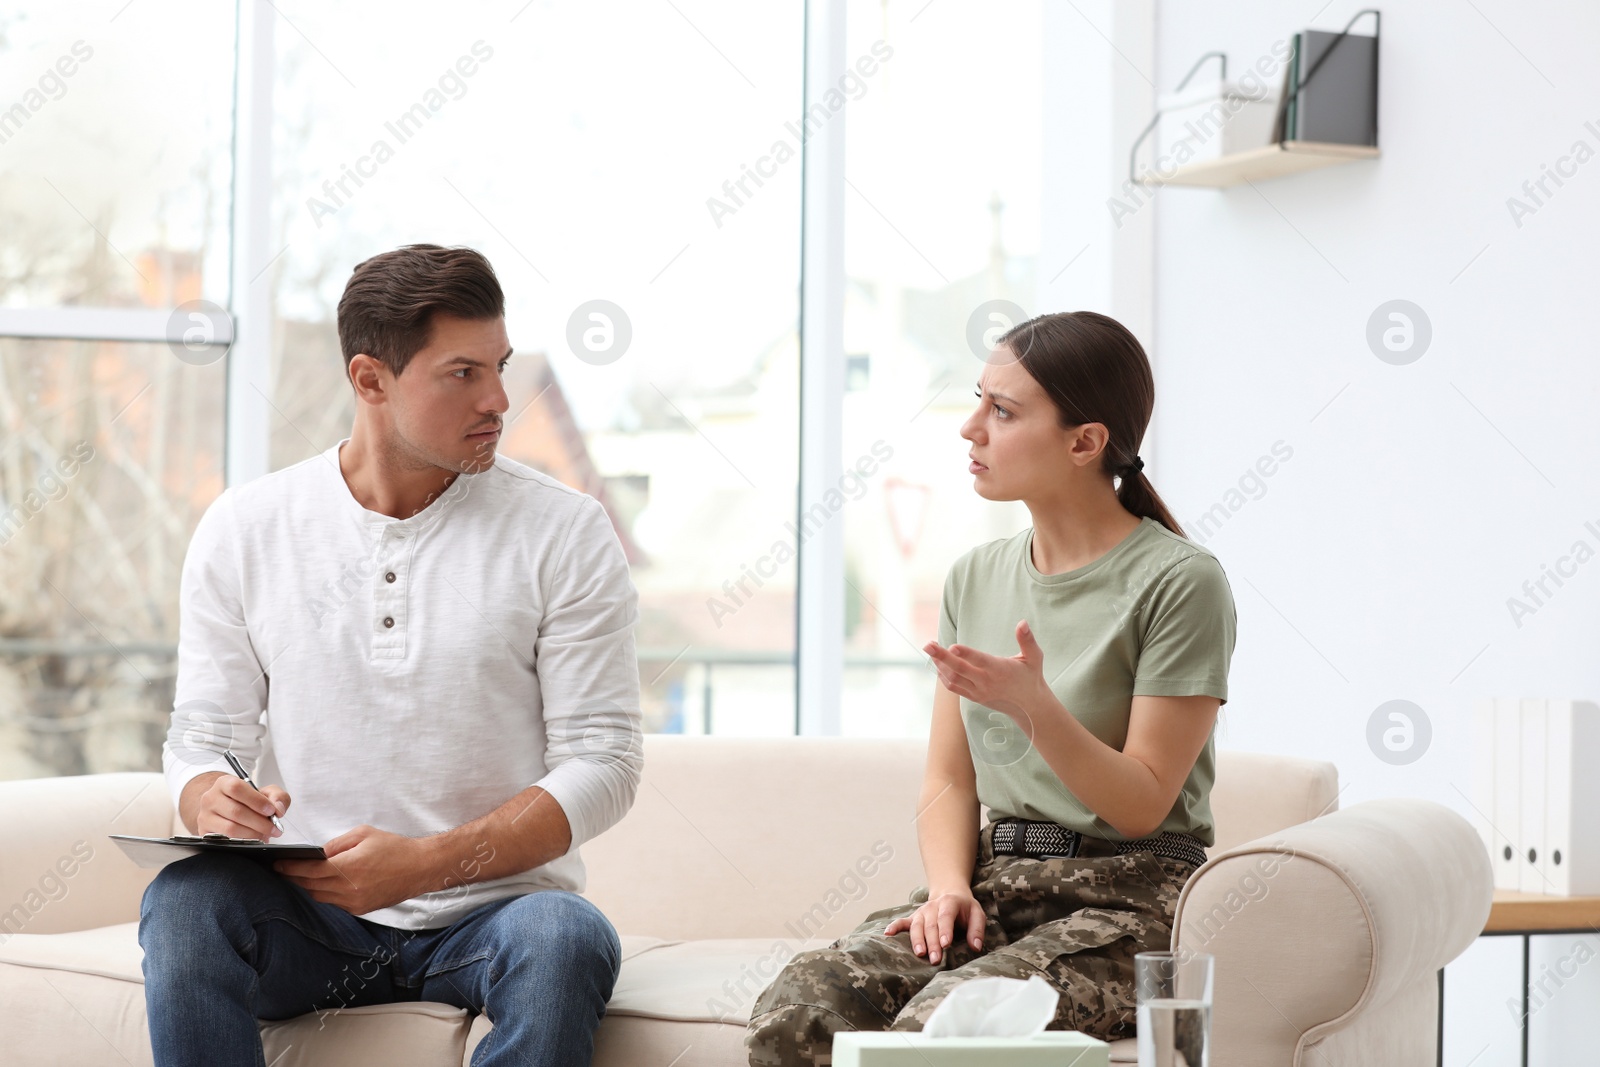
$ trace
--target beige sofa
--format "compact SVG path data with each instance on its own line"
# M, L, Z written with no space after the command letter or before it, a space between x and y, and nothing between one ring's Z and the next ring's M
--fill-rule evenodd
M598 1037L596 1065L744 1065L742 1038L751 1001L785 959L803 947L825 944L873 910L903 901L922 877L912 821L925 749L919 740L741 739L650 736L637 805L620 825L583 849L590 878L587 892L622 933L625 965ZM1431 1065L1435 1062L1437 971L1473 941L1487 918L1492 893L1489 861L1470 823L1440 804L1414 799L1375 799L1338 812L1335 768L1328 763L1222 751L1213 798L1219 841L1179 900L1177 946L1216 955L1213 1067ZM128 773L0 783L0 1011L0 1051L10 1067L150 1064L137 932L140 895L154 873L134 867L104 835L182 833L158 774ZM444 1005L410 1004L356 1009L261 1025L272 1066L467 1065L488 1021ZM1113 1060L1136 1061L1132 1039L1113 1044Z

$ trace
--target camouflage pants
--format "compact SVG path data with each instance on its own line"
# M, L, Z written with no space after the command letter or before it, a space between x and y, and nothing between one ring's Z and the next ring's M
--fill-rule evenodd
M987 918L980 952L975 952L959 927L937 965L913 953L909 930L888 938L882 932L895 918L908 917L929 898L926 886L915 890L907 903L872 913L855 929L827 947L796 954L755 1001L745 1041L752 1067L820 1067L831 1063L832 1033L841 1030L920 1030L930 1013L957 984L970 977L1001 976L1022 979L1039 974L1061 994L1056 1014L1046 1029L1077 1030L1106 1041L1133 1035L1136 1012L1133 965L1135 952L1169 950L1176 899L1195 866L1146 851L1117 856L1042 859L993 854L992 822L982 830L971 887Z

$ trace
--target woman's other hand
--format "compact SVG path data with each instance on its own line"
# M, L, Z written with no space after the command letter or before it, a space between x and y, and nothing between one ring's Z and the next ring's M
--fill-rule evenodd
M986 926L987 918L980 904L969 890L943 892L932 896L910 916L894 920L884 931L886 936L893 936L903 931L910 930L912 948L918 956L926 955L930 962L938 963L960 927L966 927L968 942L975 951L981 951L983 932Z

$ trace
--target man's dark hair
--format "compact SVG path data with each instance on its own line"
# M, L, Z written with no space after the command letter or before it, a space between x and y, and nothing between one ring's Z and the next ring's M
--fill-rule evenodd
M474 321L504 316L504 294L491 266L481 253L466 247L447 248L432 244L411 244L370 258L357 265L347 283L337 309L337 325L341 348L347 369L354 354L365 353L383 362L397 377L430 339L432 316L438 311Z

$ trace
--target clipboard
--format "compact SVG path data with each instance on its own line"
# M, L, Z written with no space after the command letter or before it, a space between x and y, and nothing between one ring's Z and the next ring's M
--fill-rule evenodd
M116 834L108 835L136 865L142 868L157 868L184 857L210 851L228 852L266 860L295 859L326 859L325 851L321 845L264 842L253 838L230 838L225 835L212 833L197 837L181 835L163 838Z

